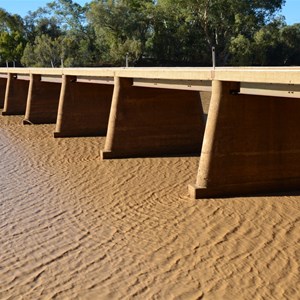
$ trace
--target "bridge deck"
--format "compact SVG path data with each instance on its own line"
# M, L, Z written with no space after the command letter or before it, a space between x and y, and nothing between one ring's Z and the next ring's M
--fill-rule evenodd
M154 79L201 80L210 80L245 82L292 84L300 84L300 67L230 67L204 68L200 67L186 68L171 68L156 67L152 68L0 68L0 74L6 74L10 73L15 74L22 74L53 75L59 76L66 75L75 76L108 77L142 78Z

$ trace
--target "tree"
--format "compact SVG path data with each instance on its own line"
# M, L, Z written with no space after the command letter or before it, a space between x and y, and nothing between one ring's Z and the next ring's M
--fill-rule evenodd
M62 49L62 57L66 66L76 66L93 65L97 60L100 55L95 42L95 32L92 26L86 21L86 13L88 6L83 7L71 0L59 0L47 4L50 9L60 21L62 28L64 28L64 35L62 41L63 46Z
M38 67L59 67L61 63L62 41L61 37L53 39L47 35L40 35L42 36L37 36L33 45L29 43L27 44L21 61L25 66Z
M46 7L40 8L36 12L31 12L26 16L25 21L27 30L27 34L29 42L26 47L22 61L27 66L49 66L50 59L53 55L53 61L61 61L63 58L65 66L81 66L93 64L98 55L98 50L94 41L95 35L92 27L86 22L85 15L87 7L83 7L71 0L58 0L47 4ZM39 54L32 61L32 49ZM49 41L49 46L45 45L45 40ZM46 49L42 48L44 44ZM46 61L43 57L47 57Z
M190 64L195 65L207 65L211 60L211 50L207 51L204 46L206 42L203 32L193 18L186 13L185 8L181 2L159 1L155 7L153 22L153 33L150 40L152 45L151 54L155 62L156 61L163 65L186 65Z
M281 40L284 45L284 50L285 50L283 63L286 65L300 65L300 23L289 26L282 26L280 34Z
M72 0L57 0L49 3L44 7L28 14L23 20L18 15L11 15L0 9L0 53L2 61L18 59L22 56L22 62L27 66L40 66L59 65L62 58L65 66L110 65L121 66L125 64L125 56L129 55L131 65L180 65L207 66L211 65L211 47L216 47L217 65L280 65L299 64L300 25L287 26L282 18L274 18L286 0L92 0L89 5L81 6Z
M8 61L19 61L22 55L26 42L24 38L24 28L22 18L18 15L12 15L0 8L0 57L1 63Z
M232 37L230 41L229 50L231 56L230 61L232 65L243 66L251 65L252 64L253 56L253 50L252 41L243 35L241 34L240 34L235 37Z
M281 37L281 29L285 26L284 19L279 18L263 27L254 34L254 41L253 45L254 49L254 57L253 64L262 66L273 65L284 65L285 47L284 43Z
M253 36L255 32L272 20L276 12L280 10L285 1L283 0L161 0L157 2L164 7L165 11L169 11L175 10L177 15L188 24L189 27L194 34L194 38L201 36L202 44L202 52L210 53L212 47L215 46L218 54L218 64L225 65L229 63L231 55L230 50L236 49L235 45L243 40L243 45L246 46L245 42ZM200 51L195 48L194 51ZM235 55L238 53L235 50Z
M115 64L124 64L126 53L128 53L132 61L139 61L147 51L147 44L148 40L151 35L151 21L154 4L152 0L107 0L109 1L101 0L95 0L90 4L90 8L88 12L88 18L95 30L97 39L98 46L102 48L102 62L106 62L109 61Z

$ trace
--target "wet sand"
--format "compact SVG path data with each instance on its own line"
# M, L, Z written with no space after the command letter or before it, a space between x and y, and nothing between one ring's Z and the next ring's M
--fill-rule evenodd
M104 138L86 138L56 139L52 138L54 125L21 126L22 117L0 117L0 299L299 299L300 276L299 271L300 249L299 241L300 209L300 196L267 196L225 199L191 200L187 194L187 185L195 181L199 157L148 158L100 161L100 150L104 144Z

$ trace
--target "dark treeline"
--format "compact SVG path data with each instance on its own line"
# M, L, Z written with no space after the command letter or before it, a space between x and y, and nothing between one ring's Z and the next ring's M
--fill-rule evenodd
M278 14L285 2L284 0L127 0L94 0L83 7L71 0L56 0L22 18L11 14L0 8L0 64L14 61L25 66L36 67L59 67L63 58L64 66L123 66L127 54L131 65L140 66L154 65L159 66L211 66L211 48L215 45L217 54L217 64L221 66L232 65L300 65L300 24L288 26L283 18Z

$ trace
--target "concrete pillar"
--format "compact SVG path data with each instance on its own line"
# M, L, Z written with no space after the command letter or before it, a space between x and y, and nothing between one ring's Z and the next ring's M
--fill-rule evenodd
M49 82L45 82L41 81L41 75L30 74L30 82L29 86L27 103L25 117L23 123L26 124L47 124L56 123L57 114L60 91L61 87L61 83Z
M4 106L5 93L6 89L7 82L7 78L4 78L0 77L0 108L3 108Z
M204 121L200 92L166 89L160 89L144 87L136 87L132 85L133 81L132 79L116 77L107 137L104 150L102 152L102 158L140 157L195 153L200 153L204 129Z
M60 96L56 127L54 135L56 137L88 136L94 136L105 135L107 131L108 121L113 91L113 85L90 83L86 83L76 82L76 76L63 76L63 77L62 87Z
M20 80L18 79L16 74L9 74L8 76L5 95L4 106L2 114L5 115L21 115L25 114L26 106L28 91L29 84L29 80Z
M212 95L204 137L196 184L189 186L189 193L194 198L198 198L239 195L263 193L296 189L300 187L300 124L299 119L300 99L236 94L239 88L237 83L214 81Z

